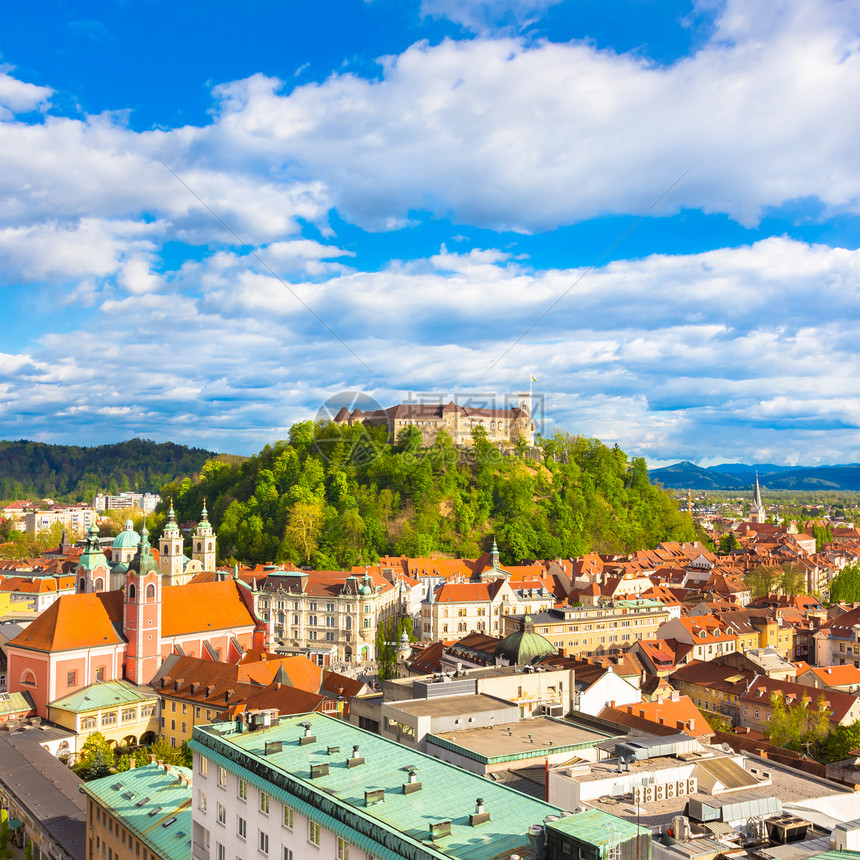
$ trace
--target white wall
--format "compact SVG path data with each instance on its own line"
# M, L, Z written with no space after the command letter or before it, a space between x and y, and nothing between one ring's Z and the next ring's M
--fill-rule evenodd
M579 695L577 710L596 717L609 702L615 702L617 706L642 702L641 692L627 681L610 671L597 681L590 688Z

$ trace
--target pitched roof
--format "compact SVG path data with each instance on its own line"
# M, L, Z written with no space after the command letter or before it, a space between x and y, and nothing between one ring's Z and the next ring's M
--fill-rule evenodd
M788 681L772 679L765 675L756 675L749 685L747 690L739 698L741 702L769 705L772 693L782 697L787 707L792 708L800 706L805 699L810 708L817 709L820 701L823 708L828 709L831 722L840 723L858 700L857 696L840 691L815 689Z
M641 727L644 722L648 730L658 734L668 734L682 731L694 737L712 733L705 718L688 696L679 696L675 699L666 699L661 701L645 702L615 708L610 706L603 709L598 717L632 727Z
M445 582L435 591L435 599L437 603L463 602L476 602L491 601L496 595L505 580L497 579L489 582L469 583L459 583Z
M156 696L149 687L142 687L125 680L112 680L114 681L98 682L71 693L52 702L50 707L73 712L85 712L102 708L115 707L125 704L156 700Z
M57 651L72 650L97 646L123 644L125 640L121 633L123 593L117 592L62 595L14 639L8 645L39 651Z
M239 627L255 626L255 620L247 606L239 589L244 588L231 579L220 582L193 584L163 588L162 619L162 637L169 637L201 632L232 629Z

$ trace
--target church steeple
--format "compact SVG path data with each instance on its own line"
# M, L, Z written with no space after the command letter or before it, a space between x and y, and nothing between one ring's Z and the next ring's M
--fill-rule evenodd
M158 670L161 660L162 578L149 541L149 533L144 520L140 542L136 554L129 564L124 597L124 630L128 643L125 660L125 673L127 678L137 684L148 683Z
M763 505L760 487L757 472L755 473L754 493L750 511L750 522L755 523L764 523L766 519L766 513Z
M108 562L98 538L98 529L94 523L88 531L86 545L76 568L77 592L82 593L89 593L107 591Z
M204 571L214 571L216 563L216 538L212 527L208 520L208 514L205 499L204 500L200 520L192 537L192 558L200 562Z
M494 537L491 553L491 560L493 569L499 569L499 553L496 541Z
M183 572L184 568L184 542L177 521L172 501L168 513L168 519L159 542L159 567L167 585L173 585L184 584Z

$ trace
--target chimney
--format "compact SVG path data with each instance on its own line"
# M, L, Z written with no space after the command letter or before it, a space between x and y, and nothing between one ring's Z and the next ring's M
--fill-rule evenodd
M674 690L671 694L671 701L674 702L678 702L680 697L679 692Z
M136 766L136 761L132 756L129 761L129 769L134 769Z
M170 773L171 769L171 765L169 764L165 764L163 765L165 773Z

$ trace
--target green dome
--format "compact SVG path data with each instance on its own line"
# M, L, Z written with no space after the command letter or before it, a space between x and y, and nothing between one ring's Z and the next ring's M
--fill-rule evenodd
M79 571L84 570L94 570L99 567L108 568L108 563L98 540L98 528L93 524L88 531L88 535L85 548L79 560L77 568Z
M515 631L504 638L495 649L495 656L507 659L511 665L533 665L546 656L556 653L556 648L544 637L534 632L534 625L531 616L526 615L521 623L521 629Z
M159 571L158 564L152 554L151 547L148 539L149 533L144 523L140 536L140 541L135 555L132 559L128 566L129 573L139 573L145 575L146 573Z
M112 549L136 549L140 542L140 536L134 531L132 519L127 519L125 525L125 529L118 534L112 545Z

